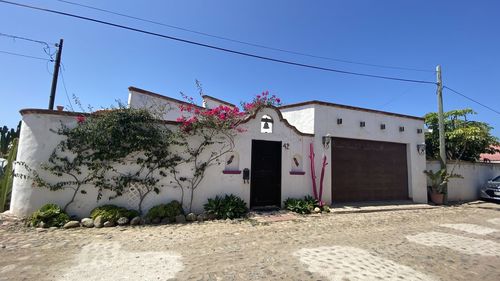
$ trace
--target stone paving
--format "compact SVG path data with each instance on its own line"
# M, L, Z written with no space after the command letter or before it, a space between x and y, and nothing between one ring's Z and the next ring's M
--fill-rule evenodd
M226 280L496 280L500 278L500 205L492 203L479 203L435 208L362 213L331 214L310 216L303 216L279 212L276 217L263 215L247 220L198 222L189 224L91 229L46 229L40 230L22 227L21 223L0 217L0 280Z

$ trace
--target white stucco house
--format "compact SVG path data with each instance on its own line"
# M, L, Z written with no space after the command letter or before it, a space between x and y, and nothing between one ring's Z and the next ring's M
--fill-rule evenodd
M266 107L257 112L254 118L245 123L246 131L236 136L234 150L231 154L233 160L229 164L211 167L199 188L193 203L193 211L201 212L208 197L232 193L242 198L250 208L273 205L282 206L283 201L290 197L297 198L312 194L312 186L310 158L310 143L314 146L317 183L319 187L322 158L326 154L327 164L324 176L323 201L327 203L354 201L409 200L419 203L427 203L426 178L422 171L426 169L424 138L423 130L424 124L423 118L318 101L308 101L300 103L284 105L278 108ZM34 167L47 160L54 148L61 141L60 136L50 131L59 128L61 122L69 126L75 126L78 113L37 109L21 109L22 123L17 160L22 161ZM69 192L54 192L33 187L30 181L15 177L12 195L11 210L15 215L25 216L46 203L65 203L70 196ZM170 109L162 118L173 122L180 116L179 105L186 102L130 86L128 102L130 107L146 107L162 106ZM80 216L87 216L90 210L100 204L113 204L134 208L137 198L132 194L126 194L109 202L97 202L91 191L87 196L79 196L68 212ZM179 199L179 191L165 183L167 188L158 195L149 198L143 205L145 210L157 204ZM222 104L233 107L230 103L208 96L203 96L203 107L211 108Z

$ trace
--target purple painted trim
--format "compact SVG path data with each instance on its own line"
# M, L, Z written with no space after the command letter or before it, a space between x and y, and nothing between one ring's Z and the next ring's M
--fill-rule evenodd
M225 170L224 169L223 174L241 174L241 170Z
M305 175L305 171L290 171L290 173L289 171L290 175Z

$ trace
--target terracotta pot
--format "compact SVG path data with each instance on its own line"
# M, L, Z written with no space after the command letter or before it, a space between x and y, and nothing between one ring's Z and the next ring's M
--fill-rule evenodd
M434 204L441 205L444 203L444 194L435 192L436 191L431 191L430 195L431 199L431 200Z

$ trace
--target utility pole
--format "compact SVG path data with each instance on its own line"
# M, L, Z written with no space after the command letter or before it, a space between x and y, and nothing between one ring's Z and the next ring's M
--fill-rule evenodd
M438 116L439 138L439 154L441 159L440 164L441 162L441 169L444 169L445 175L447 172L446 158L445 139L444 117L443 110L443 99L442 94L443 86L442 79L441 66L437 64L436 68L437 86L438 112ZM447 184L443 185L444 197L444 202L447 202L448 195L447 192Z
M437 81L437 87L438 109L438 116L439 138L439 154L441 159L444 164L445 165L441 168L446 168L446 161L445 138L444 121L443 106L443 102L442 93L443 87L441 71L441 66L437 65L436 69Z
M54 102L56 93L58 78L59 70L60 68L61 56L63 45L63 39L60 39L60 41L58 45L56 45L58 48L55 61L53 76L51 90L49 101L49 107L47 107L51 110L53 110L54 106Z

